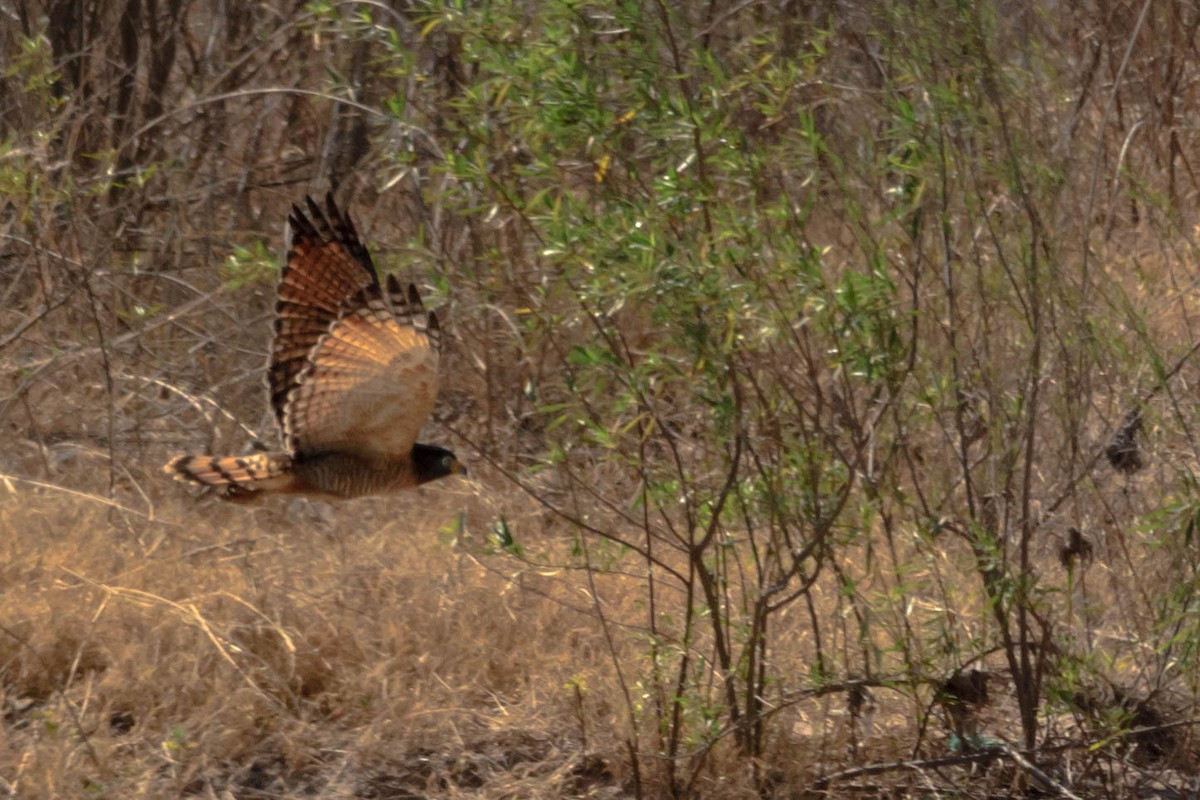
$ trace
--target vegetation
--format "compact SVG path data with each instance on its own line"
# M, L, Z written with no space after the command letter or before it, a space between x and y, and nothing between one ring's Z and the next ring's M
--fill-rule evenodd
M1126 797L1187 787L1200 759L1192 728L1200 693L1198 405L1194 134L1183 122L1198 99L1197 10L1185 2L1018 5L933 2L749 3L586 2L206 4L178 0L0 1L0 366L8 377L0 400L0 696L0 788L18 797L752 797L1041 794ZM292 202L330 188L352 212L382 268L418 282L447 323L442 400L425 438L454 446L472 475L397 497L330 505L277 499L248 509L193 497L158 472L169 454L194 448L235 451L273 436L261 385L283 221Z

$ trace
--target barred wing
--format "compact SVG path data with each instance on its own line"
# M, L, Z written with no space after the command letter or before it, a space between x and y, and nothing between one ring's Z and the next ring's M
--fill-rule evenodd
M435 315L425 312L415 286L404 291L394 276L389 276L386 291L373 284L360 290L310 351L305 367L297 375L282 412L286 448L301 458L306 454L342 452L369 458L408 458L422 426L432 412L438 392L438 349L440 334Z
M309 354L360 291L371 286L380 287L376 269L352 222L336 206L332 194L327 194L325 213L311 198L306 198L307 214L294 204L288 219L292 232L292 242L279 281L274 334L268 370L270 401L280 427L284 426L288 395L297 385L299 376L308 363Z

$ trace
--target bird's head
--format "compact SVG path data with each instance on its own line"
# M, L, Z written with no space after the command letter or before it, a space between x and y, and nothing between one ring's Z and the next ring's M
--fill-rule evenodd
M436 446L417 443L413 449L413 462L418 483L424 483L452 475L467 475L467 469L450 450Z

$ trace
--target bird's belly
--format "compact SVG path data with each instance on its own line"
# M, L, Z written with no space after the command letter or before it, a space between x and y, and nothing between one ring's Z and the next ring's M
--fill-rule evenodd
M344 453L327 453L311 455L297 456L293 466L294 474L304 493L326 495L337 498L352 498L396 491L416 484L410 461L375 461Z

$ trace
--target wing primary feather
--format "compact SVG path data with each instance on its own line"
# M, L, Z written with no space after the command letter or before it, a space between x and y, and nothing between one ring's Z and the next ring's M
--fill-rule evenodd
M312 197L305 197L304 208L293 203L288 219L292 233L287 258L282 270L278 287L272 351L267 373L270 403L281 426L287 395L294 387L312 349L320 338L347 308L353 305L357 293L364 287L379 286L378 273L350 218L339 210L331 194L326 194L324 212Z
M387 277L387 284L386 288L389 301L396 306L396 298L404 298L405 294L401 285L394 273L390 273Z
M435 350L440 350L441 346L441 331L437 315L433 312L427 313L426 334Z
M311 196L306 195L305 200L309 216L317 227L323 237L329 240L333 239L333 233L325 218L325 214L320 208Z
M338 242L360 263L371 273L373 285L380 286L378 272L368 250L361 242L357 230L350 217L338 208L332 192L327 192L325 199L326 207L326 215L322 215L333 240ZM318 214L321 213L310 196L307 200L312 208Z
M298 238L303 239L315 239L319 238L318 233L309 220L295 203L293 203L291 212L287 219L291 232L293 242Z

